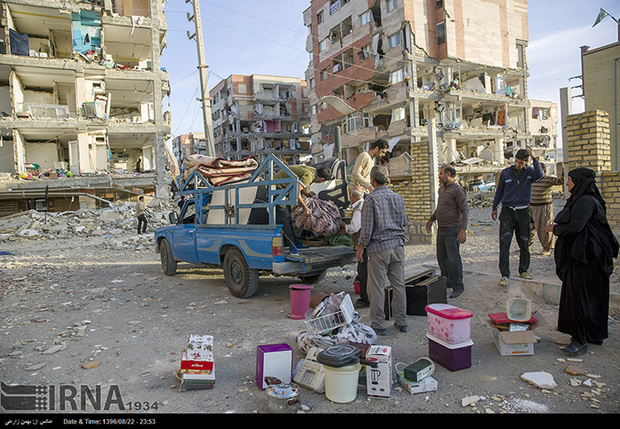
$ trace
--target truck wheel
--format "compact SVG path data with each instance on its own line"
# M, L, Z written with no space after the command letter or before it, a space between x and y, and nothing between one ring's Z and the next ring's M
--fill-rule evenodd
M248 298L255 294L258 287L258 270L250 269L243 255L240 250L236 248L232 248L225 254L223 268L224 266L224 276L228 287L232 295L238 298Z
M322 271L322 272L314 274L309 275L299 276L300 280L305 283L312 284L318 283L320 281L325 277L326 273L326 271Z
M177 261L173 257L170 244L166 239L163 239L160 245L160 254L162 269L165 275L169 276L173 276L176 272L177 268Z

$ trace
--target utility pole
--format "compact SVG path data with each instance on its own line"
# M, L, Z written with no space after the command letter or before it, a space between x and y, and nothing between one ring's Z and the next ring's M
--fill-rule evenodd
M210 101L208 83L208 77L207 68L204 51L204 45L200 11L199 0L186 0L186 3L193 2L194 16L187 15L188 21L194 20L195 26L195 33L191 36L188 30L188 37L191 39L195 37L196 39L198 58L198 66L200 74L201 90L204 130L206 141L206 154L211 157L215 157L215 148L213 139L213 127Z

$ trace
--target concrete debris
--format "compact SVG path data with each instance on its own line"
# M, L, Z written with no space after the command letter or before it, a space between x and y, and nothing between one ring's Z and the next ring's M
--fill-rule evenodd
M585 374L585 370L575 365L570 364L566 369L566 371L568 374L575 375L583 375Z
M96 367L100 365L100 361L91 361L84 363L81 365L82 369L91 369Z
M147 234L137 235L137 222L135 208L135 203L127 202L118 204L114 209L107 208L101 209L82 209L72 212L51 212L47 213L31 210L7 216L0 218L0 242L13 242L25 239L79 238L100 237L108 239L108 248L116 249L121 248L136 250L152 250L152 246L146 240L156 228L169 224L168 215L174 209L174 205L153 200L148 208L147 216L148 226Z
M53 354L60 351L65 349L66 345L62 344L59 344L55 345L42 352L42 354L47 355Z
M521 375L521 379L530 383L542 389L553 389L558 386L554 380L552 375L546 372L540 371L542 372L528 372Z
M481 399L479 396L475 395L471 396L469 396L462 399L461 402L462 407L473 406Z

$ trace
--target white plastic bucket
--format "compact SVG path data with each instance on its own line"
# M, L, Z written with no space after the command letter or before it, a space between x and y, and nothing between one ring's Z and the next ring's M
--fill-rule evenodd
M324 364L325 374L325 394L328 399L337 403L346 403L354 401L357 396L359 373L362 364L358 363L356 364L348 365L341 367L331 367Z

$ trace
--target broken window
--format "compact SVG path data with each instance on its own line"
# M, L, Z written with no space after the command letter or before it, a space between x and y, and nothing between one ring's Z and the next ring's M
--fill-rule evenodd
M369 10L360 15L360 25L363 26L373 21L372 12Z
M394 84L400 82L404 80L404 70L401 68L390 73L389 82L390 84Z
M440 45L444 44L446 40L445 37L446 36L445 31L445 22L440 22L442 23L437 24L437 40L439 45Z
M392 48L401 45L401 40L402 40L400 31L394 34L389 37L389 48Z
M392 121L404 120L406 119L405 114L405 108L401 106L402 107L397 107L393 109L392 116Z

